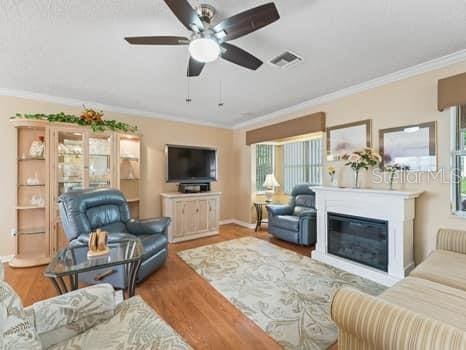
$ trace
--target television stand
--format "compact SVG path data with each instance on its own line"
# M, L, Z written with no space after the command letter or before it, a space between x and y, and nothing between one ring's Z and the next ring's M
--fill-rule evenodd
M168 229L168 239L170 243L179 242L204 237L215 235L219 233L220 203L221 192L190 193L186 194L178 193L161 193L162 201L163 216L170 217L172 222Z

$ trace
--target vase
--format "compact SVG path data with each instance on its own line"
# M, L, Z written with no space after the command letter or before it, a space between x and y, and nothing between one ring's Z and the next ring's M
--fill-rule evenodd
M359 181L359 169L355 170L354 171L354 185L353 187L357 189L360 188Z

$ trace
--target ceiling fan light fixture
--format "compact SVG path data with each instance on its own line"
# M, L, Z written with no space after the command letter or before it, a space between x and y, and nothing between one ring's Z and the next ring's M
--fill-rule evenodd
M189 50L191 57L200 62L205 63L213 62L219 57L220 53L220 47L217 41L211 38L203 37L205 38L199 38L192 40L189 46Z

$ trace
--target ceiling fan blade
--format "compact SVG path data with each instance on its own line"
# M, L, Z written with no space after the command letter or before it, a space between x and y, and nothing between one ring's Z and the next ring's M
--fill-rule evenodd
M187 37L171 36L142 36L140 37L126 37L125 40L129 43L135 45L188 45L190 41Z
M234 45L227 43L222 43L221 46L224 50L222 50L221 57L226 60L246 68L253 70L256 70L264 63L256 57L244 50Z
M194 77L199 76L203 69L205 65L205 63L199 62L194 59L191 57L190 56L189 60L187 72L187 76L190 77Z
M274 3L268 3L240 13L224 20L219 23L213 28L214 32L218 33L223 31L226 36L222 39L225 41L232 40L238 38L262 28L278 20L280 16Z
M204 28L203 24L196 12L192 7L187 0L164 0L165 2L179 20L188 30L193 31L193 26L194 24L201 32Z

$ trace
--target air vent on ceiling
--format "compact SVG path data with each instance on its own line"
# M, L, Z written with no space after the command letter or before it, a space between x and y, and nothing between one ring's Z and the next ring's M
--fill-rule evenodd
M288 68L297 64L303 61L303 58L292 52L288 50L274 58L273 58L268 62L272 65L282 69Z

